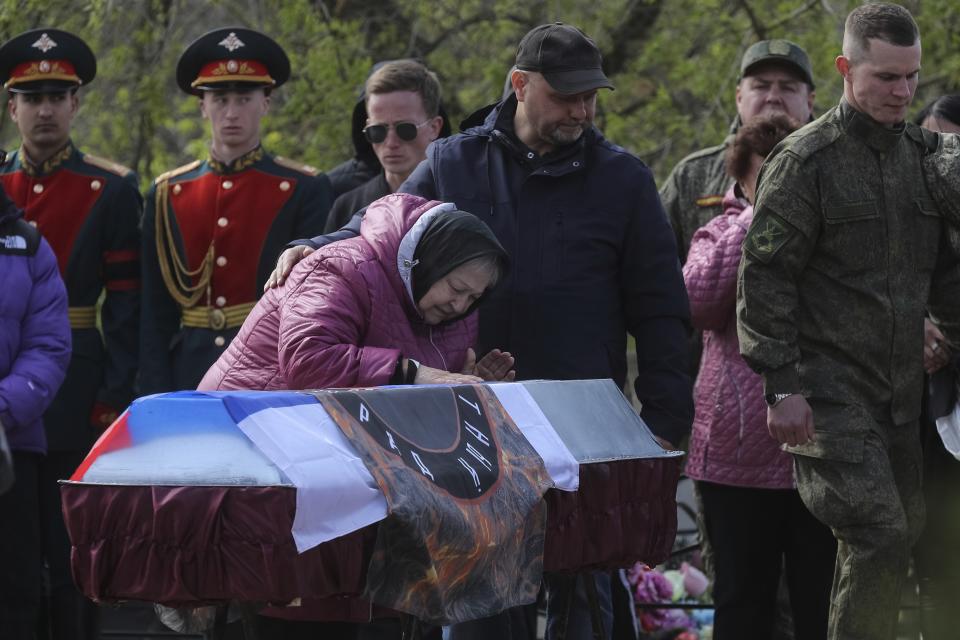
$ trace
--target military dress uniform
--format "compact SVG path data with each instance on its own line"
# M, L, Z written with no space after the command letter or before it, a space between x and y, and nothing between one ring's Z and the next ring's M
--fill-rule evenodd
M25 211L26 220L37 227L53 248L68 292L73 351L67 377L45 417L49 450L87 452L94 436L110 424L135 396L133 387L137 366L137 338L140 297L139 228L141 202L136 175L124 166L81 152L72 143L39 166L32 164L22 149L8 156L0 171L0 180L12 200ZM103 302L98 312L98 300L105 291Z
M140 298L139 225L142 206L136 175L125 166L81 152L69 140L63 148L41 163L32 162L23 147L8 156L0 168L0 181L11 199L24 210L26 220L37 227L55 253L69 299L69 318L72 331L72 354L65 380L43 418L49 449L40 471L41 512L44 553L49 567L51 599L47 609L54 637L84 637L84 631L92 635L96 617L92 606L74 589L69 566L70 543L62 521L57 480L69 477L97 437L135 397ZM56 29L39 29L16 36L0 48L0 73L9 92L42 94L70 92L94 79L97 64L88 46L76 36Z
M923 322L927 309L952 341L960 340L960 269L954 252L945 250L951 233L926 181L922 162L937 146L937 136L909 123L887 129L844 102L776 147L761 172L755 216L745 241L737 306L741 354L763 376L766 394L803 393L811 407L816 432L813 441L786 449L794 454L798 488L809 510L832 529L839 542L830 618L830 638L892 638L910 550L923 524L923 502L920 490L920 446L917 427L923 383Z
M221 355L258 299L280 253L289 241L321 233L332 200L329 180L313 168L273 156L259 146L226 165L209 156L159 176L147 196L143 226L143 288L146 309L141 325L141 392L152 393L195 388L206 371ZM178 82L183 90L195 94L207 90L279 86L289 75L289 63L280 46L262 34L241 28L219 29L197 39L182 56L177 71Z

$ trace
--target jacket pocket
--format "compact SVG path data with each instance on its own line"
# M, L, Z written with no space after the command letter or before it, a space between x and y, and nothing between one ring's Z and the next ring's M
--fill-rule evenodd
M784 449L791 454L800 455L827 460L851 463L860 463L863 459L865 436L861 433L841 433L821 430L817 430L813 440L803 445L791 446L785 446Z
M914 231L913 235L914 243L914 263L919 271L929 271L933 269L936 263L939 249L942 218L936 204L932 199L924 198L918 198L915 203L913 214L910 218L910 222Z
M852 273L874 269L885 260L886 245L880 215L875 200L834 206L825 206L823 210L825 224L819 246L823 256L835 270L841 273Z

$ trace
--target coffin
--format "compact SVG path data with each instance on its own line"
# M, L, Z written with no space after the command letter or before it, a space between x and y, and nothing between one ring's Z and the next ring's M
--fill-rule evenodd
M61 485L65 521L72 544L72 568L75 581L84 594L98 602L142 600L180 608L239 601L337 612L332 617L347 619L369 616L368 568L377 546L378 529L393 518L380 487L328 410L337 392L176 392L137 399L98 441L71 479ZM542 545L542 572L566 572L623 567L640 560L654 566L669 555L676 531L676 488L680 473L679 452L665 451L611 380L511 382L476 386L499 407L541 457L555 485L544 494L546 514ZM417 386L350 391L361 405L369 398L393 424L408 424L415 435L426 420L420 396L410 394ZM446 389L457 398L459 386Z

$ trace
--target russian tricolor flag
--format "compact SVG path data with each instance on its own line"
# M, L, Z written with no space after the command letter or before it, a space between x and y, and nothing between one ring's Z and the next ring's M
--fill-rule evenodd
M313 394L306 392L176 392L145 397L134 402L98 440L70 480L85 483L141 485L234 485L253 486L294 485L297 489L297 510L292 531L300 552L383 519L387 514L386 500L354 448ZM575 492L579 484L578 463L522 383L490 385L502 405L542 458L557 488Z

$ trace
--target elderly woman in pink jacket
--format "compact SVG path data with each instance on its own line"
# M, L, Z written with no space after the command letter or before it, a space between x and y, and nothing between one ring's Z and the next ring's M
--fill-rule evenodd
M238 334L200 382L199 390L270 390L376 386L390 384L464 383L513 378L511 354L494 350L477 364L472 350L477 338L476 306L506 273L509 259L492 232L477 216L456 209L454 205L395 193L369 204L358 237L330 244L315 251L297 265L283 286L267 290L245 321ZM261 637L289 637L297 629L324 637L353 637L353 624L283 619L270 609L249 622ZM387 633L397 625L387 620Z
M724 212L695 233L683 272L690 300L693 325L704 334L704 351L694 393L695 413L686 472L696 482L701 504L702 533L713 556L714 640L769 639L773 634L781 569L785 567L796 639L826 639L830 592L833 576L836 544L830 530L809 513L796 492L791 458L768 433L762 380L740 357L735 316L737 276L743 240L752 218L757 179L762 163L774 146L798 126L786 115L776 114L759 118L741 127L727 153L727 172L737 181L724 196Z
M472 350L477 338L476 307L508 269L507 254L482 220L447 203L433 202L405 194L393 194L374 202L366 210L360 236L324 246L299 263L283 286L267 291L247 318L235 339L207 372L198 388L202 390L254 389L267 390L373 386L406 383L451 383L512 378L513 357L495 350L477 364Z

